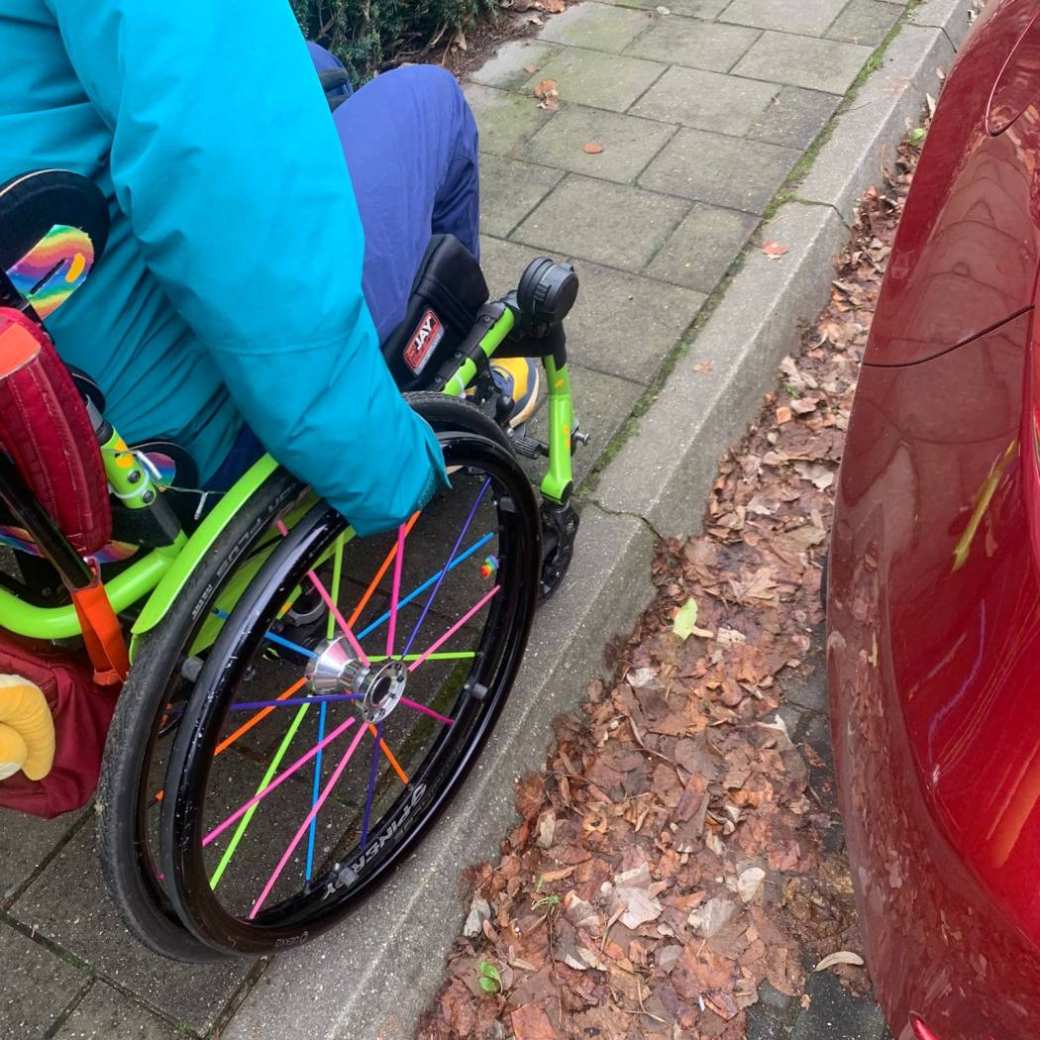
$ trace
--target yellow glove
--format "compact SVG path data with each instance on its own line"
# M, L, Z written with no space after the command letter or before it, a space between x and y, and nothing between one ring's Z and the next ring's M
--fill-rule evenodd
M44 694L37 686L21 676L0 674L0 781L22 770L30 780L41 780L49 774L53 765L55 750L55 735L53 719Z

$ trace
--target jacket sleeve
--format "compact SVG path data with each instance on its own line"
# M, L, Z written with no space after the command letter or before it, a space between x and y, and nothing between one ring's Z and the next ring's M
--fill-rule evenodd
M271 453L342 512L362 534L392 526L425 501L447 476L433 431L402 400L386 368L362 291L363 232L343 151L288 0L175 0L47 0L84 91L112 129L111 172L118 204L129 220L150 269L213 356L242 415Z

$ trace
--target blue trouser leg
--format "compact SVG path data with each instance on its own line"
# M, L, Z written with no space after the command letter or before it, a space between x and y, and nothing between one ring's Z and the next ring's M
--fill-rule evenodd
M478 134L474 118L453 75L432 66L413 66L386 73L369 82L336 108L333 115L343 146L365 234L364 293L381 339L388 337L404 317L412 283L432 234L451 233L479 256L479 211ZM331 56L312 46L312 55L318 68L328 68Z

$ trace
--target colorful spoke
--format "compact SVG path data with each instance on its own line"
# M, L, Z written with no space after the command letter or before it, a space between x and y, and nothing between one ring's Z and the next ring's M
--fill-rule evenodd
M447 561L436 578L436 582L422 610L420 615L409 636L403 651L404 656L408 654L435 599L447 574L451 568L462 542L472 523L478 509L491 483L490 476L484 481L457 536L448 557ZM388 654L392 654L392 649L388 649Z
M301 677L284 691L272 702L251 719L247 721L217 745L214 754L216 756L221 754L271 714L277 704L288 700L307 683L306 677Z
M353 716L337 727L333 731L238 809L204 836L202 846L207 846L251 808L269 795L290 777L311 761L318 752L336 739L354 724L356 719Z
M301 705L324 704L357 701L363 700L363 694L322 694L296 698L291 698L278 701L268 701L238 702L229 706L229 711L244 710L253 710L261 708L272 708L293 707Z
M453 725L454 720L438 712L407 697L402 697L400 701L401 705L422 713L427 715L447 725Z
M256 791L256 796L260 794L271 782L287 752L308 710L308 704L300 707L274 755ZM236 852L237 848L258 808L258 803L250 808L241 819L210 880L210 888L216 888Z
M390 614L387 637L386 653L388 657L392 657L395 639L400 597L400 589L404 558L406 533L404 525L400 525L398 530L391 595Z
M339 603L344 543L344 537L341 533L337 540L334 557L331 596L334 603ZM317 829L317 815L311 822L308 838L305 872L305 880L309 882L312 878ZM319 750L314 763L312 789L312 806L316 803L319 796L323 761L323 752ZM322 702L320 706L318 728L318 743L322 741L325 735L328 707L328 702ZM326 639L331 642L335 633L336 617L330 609L327 620L326 631Z
M348 620L348 624L352 629L355 624L391 565L396 557L397 547L395 543L370 583ZM416 511L404 526L406 535L411 531L421 514Z
M375 791L380 753L380 744L382 740L382 723L380 722L376 731L371 753L368 782L361 831L360 845L363 852L367 848L368 836Z
M416 660L409 665L408 672L414 671L436 651L472 617L488 603L500 590L502 586L496 585L490 590L440 637Z
M366 731L366 727L359 727L346 752L339 762L325 787L286 849L249 913L249 920L254 919L266 900L296 848L319 811L335 787Z
M410 784L409 778L392 752L385 740L379 737L375 725L370 722L368 727L373 736L377 738L380 748L390 764L404 785Z
M494 532L489 532L481 537L454 560L449 570L457 567L494 538ZM439 572L429 578L406 596L401 599L399 606L403 607L409 604L433 585L439 578ZM386 611L358 633L358 640L364 639L377 629L389 619L390 612ZM384 660L388 659L384 656L379 658L371 657L370 660Z

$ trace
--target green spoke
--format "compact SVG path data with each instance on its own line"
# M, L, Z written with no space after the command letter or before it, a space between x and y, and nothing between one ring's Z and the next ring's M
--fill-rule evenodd
M294 737L311 705L303 705L298 710L255 793L257 795L270 784L289 749ZM248 811L239 822L228 846L210 879L211 890L216 888L232 859L243 836L260 804L256 803Z
M415 661L424 658L424 660L457 660L472 659L476 657L476 651L457 651L453 652L440 652L424 655L418 653L401 656L395 656L394 660ZM385 655L369 655L369 662L382 662L390 659Z
M344 533L337 538L333 562L333 571L330 595L333 602L339 607L343 554L345 539ZM333 613L328 611L326 638L330 642L335 638L336 620Z

